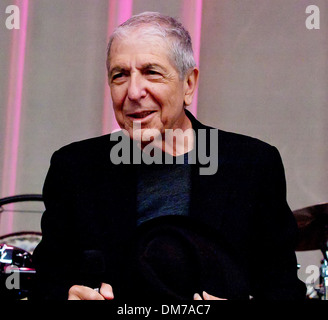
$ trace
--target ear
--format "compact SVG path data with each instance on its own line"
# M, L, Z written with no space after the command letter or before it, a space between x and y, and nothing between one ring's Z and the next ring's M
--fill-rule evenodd
M194 94L195 93L198 81L199 70L196 68L192 69L194 70L189 71L184 81L185 94L184 99L184 104L185 106L189 106L192 102Z

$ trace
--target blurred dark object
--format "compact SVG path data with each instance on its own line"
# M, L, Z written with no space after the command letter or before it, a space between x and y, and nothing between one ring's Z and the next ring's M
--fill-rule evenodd
M82 254L80 265L80 271L81 283L86 286L90 287L96 290L99 290L103 281L104 283L105 270L106 272L105 260L103 254L100 250L85 250Z
M308 286L308 296L311 300L312 297L322 300L328 300L328 203L324 203L300 209L293 212L297 222L299 231L299 240L295 251L321 250L324 258L320 263L320 282L318 286Z
M32 254L35 248L41 240L42 236L41 232L27 231L23 231L2 235L0 237L0 298L3 300L19 300L28 298L32 288L35 275L35 271L32 259ZM15 212L33 212L29 210L7 210L4 206L14 203L30 202L33 201L44 202L41 194L22 194L6 197L0 199L0 215L10 211ZM36 213L40 211L32 211Z
M298 225L299 233L299 241L296 248L296 251L319 250L326 251L326 249L328 238L328 203L325 203L303 208L293 211L295 217Z
M6 300L14 300L26 298L28 297L28 294L32 287L35 273L35 269L33 268L32 255L28 252L22 249L11 246L4 244L0 244L0 298Z
M0 207L2 207L4 205L11 203L21 202L32 201L43 201L42 195L40 194L22 194L20 195L16 195L3 198L0 199Z

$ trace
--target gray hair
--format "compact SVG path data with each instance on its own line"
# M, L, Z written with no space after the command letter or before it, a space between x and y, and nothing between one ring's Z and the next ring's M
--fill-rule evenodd
M189 32L184 28L182 24L175 19L157 12L145 12L133 16L115 29L109 40L107 52L107 68L109 71L110 63L110 50L114 39L125 37L131 30L135 30L141 28L143 29L143 34L162 37L164 39L169 38L168 44L170 49L169 57L175 66L179 74L181 80L184 78L189 70L194 68L196 65L193 54L192 43Z

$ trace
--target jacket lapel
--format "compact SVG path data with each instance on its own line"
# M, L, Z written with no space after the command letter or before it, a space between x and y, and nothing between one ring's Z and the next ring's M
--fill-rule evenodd
M196 151L196 163L192 164L191 191L190 215L192 219L201 222L210 227L220 230L224 216L231 210L230 204L232 200L230 195L232 194L228 181L229 177L225 168L226 160L221 147L223 146L221 131L217 129L206 126L200 123L190 112L186 110L186 113L191 122L196 135L196 141L195 145ZM199 153L204 151L203 145L200 151L200 144L206 143L206 152L209 152L211 145L211 129L217 134L217 146L217 170L215 174L207 175L200 174L200 170L203 166L199 160ZM206 140L200 140L199 130L205 130L206 134Z

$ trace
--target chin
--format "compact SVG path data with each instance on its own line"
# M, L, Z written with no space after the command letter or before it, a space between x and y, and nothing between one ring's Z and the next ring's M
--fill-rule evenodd
M156 128L147 128L145 129L141 129L142 139L142 141L161 140L162 140L162 135L160 130Z
M150 128L136 129L134 130L130 128L129 127L128 132L129 134L132 139L141 142L147 142L155 140L162 140L162 136L161 131L155 128Z

